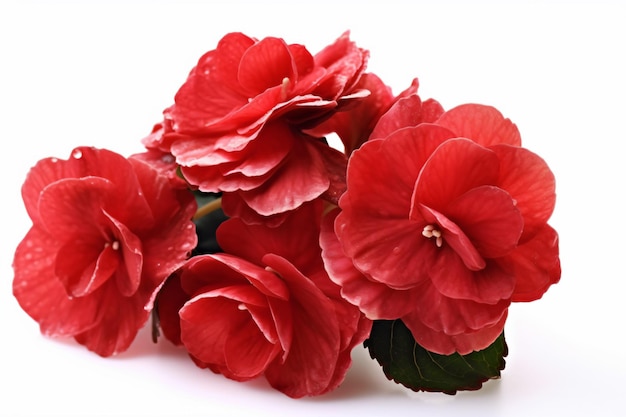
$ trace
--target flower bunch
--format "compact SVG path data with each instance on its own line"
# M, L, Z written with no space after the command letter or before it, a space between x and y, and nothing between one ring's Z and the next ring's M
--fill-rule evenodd
M397 96L376 74L365 72L370 53L354 44L346 33L316 54L278 38L255 39L240 33L229 33L201 57L150 134L142 140L147 151L126 158L107 149L76 147L67 160L49 158L39 161L28 174L21 192L32 226L15 251L13 292L22 309L38 322L44 335L71 337L103 358L125 351L151 317L157 334L186 350L194 364L239 382L263 376L271 386L293 398L323 394L339 387L351 365L351 349L363 343L388 377L412 389L447 392L480 388L486 380L500 376L507 350L503 332L510 303L537 300L561 277L557 232L547 224L555 205L555 178L543 159L522 146L518 128L493 107L469 103L446 110L435 100L419 98L417 78ZM341 146L329 146L330 134L340 138Z

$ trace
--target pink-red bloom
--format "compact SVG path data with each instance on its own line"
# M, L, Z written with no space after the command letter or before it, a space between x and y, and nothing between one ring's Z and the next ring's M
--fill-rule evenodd
M81 344L102 356L109 356L126 350L148 318L157 292L167 277L183 263L196 243L195 228L190 220L195 210L195 201L188 191L173 187L169 179L145 163L133 158L127 159L111 151L82 147L74 150L68 160L49 158L40 161L30 171L22 188L22 196L33 225L15 251L13 292L20 305L40 326L42 333L51 336L72 336Z
M547 223L555 204L555 184L552 172L539 156L521 147L521 139L516 126L492 107L468 104L446 111L433 123L415 124L412 120L420 99L408 97L400 100L380 120L369 141L351 155L347 175L347 191L340 199L339 208L327 215L322 232L323 255L331 278L342 287L342 295L360 308L371 319L402 319L413 334L417 342L430 351L442 354L467 353L487 347L502 331L511 301L531 301L539 298L560 276L557 234Z
M158 311L164 333L170 340L182 343L198 366L206 367L231 379L243 381L263 375L273 387L292 397L320 395L335 388L342 382L351 362L350 353L353 347L363 341L369 333L371 324L356 307L341 298L338 286L331 282L324 268L318 241L322 206L316 202L305 205L293 212L277 227L271 228L260 225L247 225L237 218L228 219L217 231L218 240L225 253L202 255L191 258L174 278L165 285L158 299Z
M347 33L313 56L303 45L285 43L282 39L271 37L257 40L240 33L230 33L222 38L215 49L203 55L176 95L175 104L165 110L161 128L143 140L147 147L160 149L174 155L186 180L204 192L223 192L226 200L237 194L230 206L244 204L248 207L233 209L237 211L252 210L264 217L295 209L303 203L315 199L333 187L332 181L338 164L345 169L345 155L328 147L321 139L304 133L355 100L366 98L368 91L355 88L368 60L368 53L351 42Z

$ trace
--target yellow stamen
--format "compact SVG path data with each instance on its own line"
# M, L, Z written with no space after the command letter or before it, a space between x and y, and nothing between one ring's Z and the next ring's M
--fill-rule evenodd
M434 225L430 224L425 226L422 232L422 235L427 238L435 238L435 243L437 247L442 247L443 243L443 239L442 232L438 229L436 229Z
M290 79L288 77L284 77L286 78L283 78L281 86L281 96L283 100L287 99L288 95L287 95L290 83Z

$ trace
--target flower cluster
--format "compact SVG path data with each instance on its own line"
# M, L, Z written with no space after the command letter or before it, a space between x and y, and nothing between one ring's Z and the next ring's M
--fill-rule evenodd
M510 303L537 300L561 277L557 232L547 224L555 205L555 179L544 160L522 146L518 128L493 107L469 103L446 110L434 99L420 99L417 79L397 96L376 74L365 72L370 53L354 44L346 33L316 54L274 36L258 40L240 33L229 33L201 57L150 134L142 140L147 151L126 158L105 148L76 147L67 160L47 157L29 171L21 192L32 226L15 251L13 292L22 309L38 322L44 335L71 337L103 358L125 351L151 316L164 338L186 350L194 364L238 381L264 376L272 387L293 398L323 394L339 386L350 366L352 348L364 343L389 377L415 390L451 391L476 388L503 369L502 335ZM418 352L395 352L391 360L378 353L379 326L389 321L406 326L410 343L437 357L484 355L495 353L490 371L467 383L439 388L401 380L395 360ZM341 146L329 146L330 135L340 138Z

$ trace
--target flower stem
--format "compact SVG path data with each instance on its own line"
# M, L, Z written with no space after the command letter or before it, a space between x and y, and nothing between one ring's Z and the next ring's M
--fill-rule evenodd
M219 198L215 199L204 205L198 208L192 219L196 220L209 214L221 208L221 204L222 200L220 196Z

